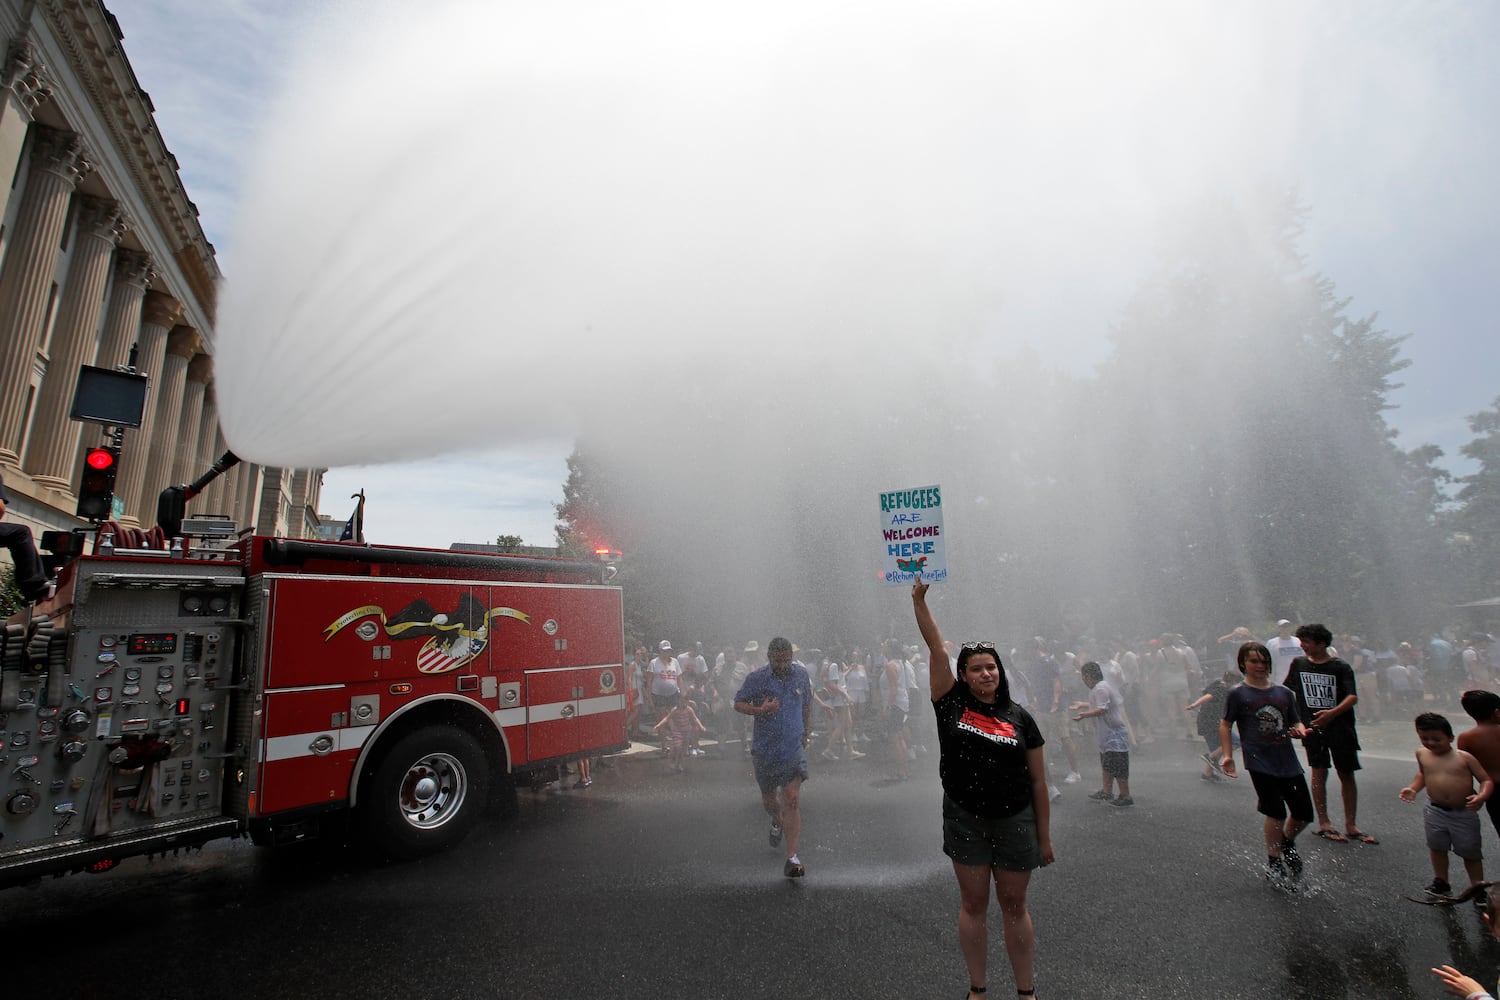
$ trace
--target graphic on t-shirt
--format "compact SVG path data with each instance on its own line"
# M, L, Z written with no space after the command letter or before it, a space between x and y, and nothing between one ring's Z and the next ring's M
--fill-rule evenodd
M1332 709L1338 703L1336 678L1333 674L1307 672L1305 668L1300 676L1303 695L1308 708L1313 711Z
M957 725L958 729L978 735L994 742L1012 746L1020 746L1019 741L1016 737L1015 727L1009 722L966 708Z
M1255 712L1255 717L1257 721L1258 735L1266 742L1279 742L1284 741L1287 727L1285 717L1280 708L1273 704L1267 703L1258 707Z

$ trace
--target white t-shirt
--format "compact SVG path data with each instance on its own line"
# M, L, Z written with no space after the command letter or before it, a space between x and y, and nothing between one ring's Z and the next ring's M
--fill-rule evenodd
M1272 658L1272 679L1275 684L1284 684L1292 660L1304 654L1300 642L1294 637L1284 639L1278 635L1269 639L1266 643Z
M868 699L869 688L867 674L862 664L854 664L843 677L844 686L851 703L856 704L864 704Z
M651 676L651 694L655 696L680 694L679 679L683 669L676 658L659 656L651 661L648 671Z

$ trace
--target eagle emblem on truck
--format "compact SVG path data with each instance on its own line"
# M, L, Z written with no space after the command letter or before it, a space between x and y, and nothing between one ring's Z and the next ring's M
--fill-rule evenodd
M381 606L367 605L350 610L328 625L323 632L325 643L345 628L358 622L364 623L356 632L361 638L374 639L379 632L364 627L378 620L380 630L393 641L423 639L417 653L417 670L426 674L442 674L458 669L478 657L487 647L493 619L504 617L530 624L530 615L509 607L486 608L469 593L460 596L452 613L439 612L426 601L419 598L389 617Z

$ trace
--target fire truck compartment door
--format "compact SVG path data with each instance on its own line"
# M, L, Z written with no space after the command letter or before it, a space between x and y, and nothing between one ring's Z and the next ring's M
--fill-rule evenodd
M331 726L335 715L348 712L350 697L342 684L283 691L268 691L264 700L264 726L258 808L260 814L338 801L347 797L351 771L365 740L374 732L375 726Z
M606 745L618 741L624 705L618 665L596 666L526 671L527 733L528 760L541 760L577 753L585 747Z

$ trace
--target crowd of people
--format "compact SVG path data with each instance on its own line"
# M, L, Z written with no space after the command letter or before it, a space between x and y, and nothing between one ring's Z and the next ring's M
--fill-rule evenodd
M1263 642L1244 625L1196 648L1176 632L1131 642L1082 638L1067 643L1037 637L1005 648L985 642L955 646L941 637L920 583L912 590L916 623L926 648L891 640L846 650L798 649L785 639L730 645L708 655L700 642L678 651L668 639L636 650L627 666L630 736L646 740L660 736L675 771L702 749L700 734L722 746L739 741L752 759L773 846L786 843L785 875L799 878L800 789L810 752L829 760L853 760L877 753L893 781L909 777L911 764L936 747L944 791L942 827L960 891L959 938L974 1000L986 993L989 888L993 883L1018 994L1034 996L1032 927L1024 898L1031 870L1055 860L1050 839L1049 805L1064 793L1048 776L1061 771L1063 785L1082 782L1080 749L1093 736L1101 786L1086 797L1119 808L1131 807L1130 756L1146 747L1202 740L1203 781L1234 781L1238 748L1262 818L1267 877L1294 892L1305 868L1295 841L1304 830L1334 842L1379 843L1357 823L1359 744L1354 705L1365 722L1416 718L1418 774L1400 796L1409 801L1425 790L1424 824L1434 875L1427 894L1449 902L1448 855L1461 859L1475 896L1484 888L1476 812L1486 807L1500 832L1500 810L1489 774L1500 769L1500 697L1489 692L1500 673L1488 634L1375 643L1282 618ZM1447 718L1424 708L1459 702L1476 724L1456 737ZM1329 771L1337 778L1343 824L1334 824L1329 808ZM1310 780L1295 749L1300 741Z

